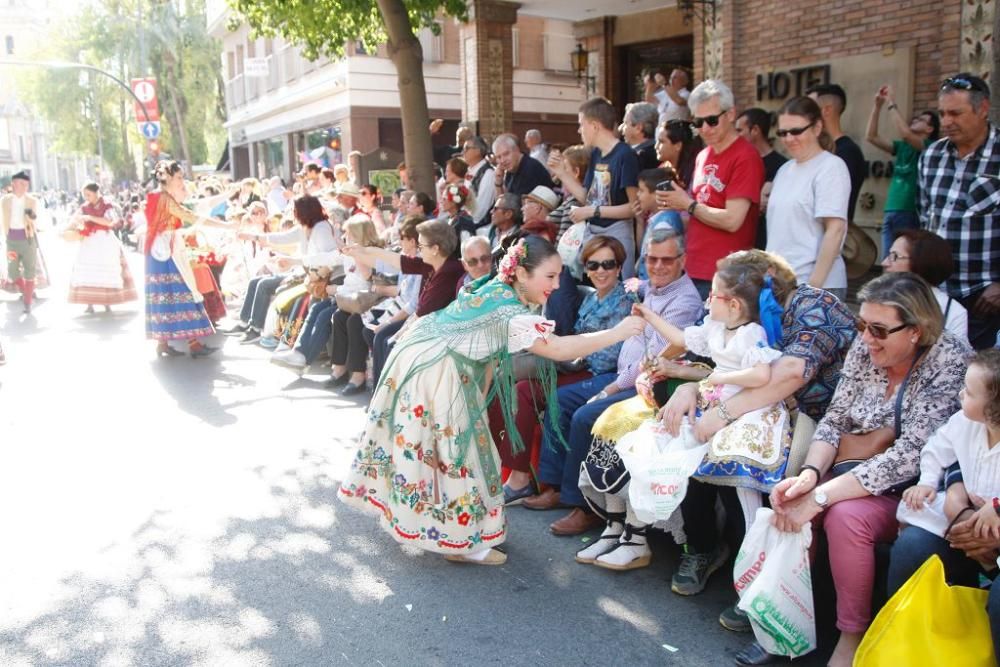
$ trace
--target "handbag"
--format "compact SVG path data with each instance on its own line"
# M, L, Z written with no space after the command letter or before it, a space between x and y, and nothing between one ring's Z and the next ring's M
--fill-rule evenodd
M192 269L198 291L203 294L209 294L216 291L215 283L212 274L211 270L208 264L201 262L192 262Z
M880 667L886 665L960 665L964 667L994 667L996 662L986 606L989 593L983 590L960 586L948 586L945 580L943 564L937 555L932 555L890 599L872 622L857 651L853 663L855 667Z
M898 439L901 434L901 416L904 394L916 365L928 348L920 348L897 392L894 410L894 439ZM847 473L865 461L860 459L845 459L834 463L830 470L830 477L834 478ZM893 486L886 490L883 494L901 496L904 491L915 484L919 478L914 478Z
M393 287L398 286L399 274L385 274L378 272L373 272L371 276L371 281L373 286L389 286Z
M365 290L347 293L336 293L335 298L338 309L353 314L361 314L369 310L374 306L383 300L383 298L371 291Z
M584 274L583 265L580 259L580 251L584 241L586 224L578 223L571 226L560 238L557 245L557 250L564 264L576 280L582 280Z

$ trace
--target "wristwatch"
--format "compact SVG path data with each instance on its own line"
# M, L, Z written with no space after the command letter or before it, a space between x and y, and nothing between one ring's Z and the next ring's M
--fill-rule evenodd
M696 201L692 201L692 202L687 209L688 214L692 216L694 216L694 212L696 207L699 203Z
M893 110L899 107L898 106L897 104L893 102L894 103L890 103L887 107L888 110Z
M826 493L819 488L814 490L813 495L814 502L822 509L826 510L828 503L828 497Z

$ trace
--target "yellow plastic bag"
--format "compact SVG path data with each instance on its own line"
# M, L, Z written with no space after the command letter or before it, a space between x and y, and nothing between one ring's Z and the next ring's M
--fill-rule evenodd
M854 667L874 667L920 665L960 665L964 667L995 667L996 663L986 608L988 591L946 584L943 565L938 556L932 555L886 604L874 620L864 637L853 662Z

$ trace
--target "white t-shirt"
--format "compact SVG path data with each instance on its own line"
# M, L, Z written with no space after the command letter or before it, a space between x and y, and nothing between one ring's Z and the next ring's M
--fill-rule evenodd
M966 308L956 300L952 298L949 307L949 295L937 287L933 287L932 290L938 302L942 312L945 316L944 329L962 340L968 342L968 318Z
M658 101L659 121L659 126L669 120L688 120L690 116L689 106L676 104L665 90L661 88L653 94ZM678 95L686 101L689 97L690 93L686 88L679 91Z
M9 223L9 228L13 230L21 230L25 229L25 214L24 216L26 198L14 196L11 200L11 215Z
M838 218L846 220L851 187L849 170L842 159L827 151L823 151L803 164L791 159L780 167L774 180L767 208L767 251L781 255L789 262L801 284L807 282L815 266L825 231L821 218ZM839 252L822 287L829 289L847 288L846 267Z

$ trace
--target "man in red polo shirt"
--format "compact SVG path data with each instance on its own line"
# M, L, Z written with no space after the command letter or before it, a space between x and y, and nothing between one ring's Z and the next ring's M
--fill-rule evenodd
M691 190L694 198L680 190L657 192L659 208L689 212L686 269L703 298L707 298L718 260L735 251L754 247L758 221L760 196L765 176L764 165L756 149L736 132L733 92L719 80L706 80L691 92L688 103L692 113L692 122L707 146L697 157Z

